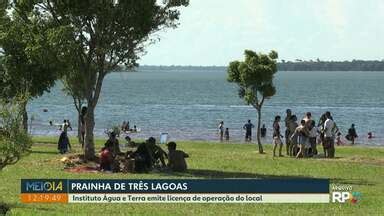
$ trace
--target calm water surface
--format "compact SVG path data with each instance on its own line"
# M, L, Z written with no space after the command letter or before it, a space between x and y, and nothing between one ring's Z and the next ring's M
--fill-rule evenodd
M104 136L104 130L118 124L125 120L129 120L131 125L137 125L143 132L133 135L134 138L142 138L150 136L158 137L161 132L168 132L173 140L217 140L217 126L219 121L223 120L230 131L231 139L238 141L243 139L242 125L249 119L256 123L256 111L238 98L236 85L226 82L226 69L199 68L171 69L164 69L140 70L134 73L114 73L107 76L104 83L102 93L96 111L96 132L98 136ZM276 74L275 81L278 93L271 99L266 102L262 112L262 118L268 129L268 135L271 135L272 122L275 115L285 116L285 109L290 108L300 119L306 111L311 111L316 120L327 110L331 111L336 122L344 134L352 123L356 124L357 131L360 136L357 142L361 144L384 145L384 126L382 121L384 117L384 72L289 72L283 71ZM35 100L29 105L28 110L33 117L32 132L39 135L52 135L60 133L54 128L47 123L51 120L57 123L62 122L63 118L70 119L76 127L76 112L70 97L66 96L61 92L62 87L59 83L52 91ZM375 139L367 140L367 134L370 130L374 133ZM48 108L48 113L42 110Z

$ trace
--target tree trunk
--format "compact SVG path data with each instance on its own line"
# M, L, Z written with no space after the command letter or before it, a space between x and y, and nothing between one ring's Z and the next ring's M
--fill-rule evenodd
M94 138L94 134L93 132L95 124L94 115L95 106L90 103L88 103L88 107L86 116L85 117L85 139L84 152L84 156L86 160L93 160L95 157L95 151Z
M78 140L80 144L83 143L81 131L81 125L82 127L81 118L81 111L78 110L78 125L77 129L78 127L77 132Z
M84 147L84 138L82 136L82 112L83 102L80 98L73 94L71 94L73 98L73 102L75 107L78 114L78 121L77 134L78 140L82 147L83 149Z
M257 109L258 118L257 125L257 141L258 143L259 153L263 153L263 148L261 142L260 133L261 117L261 109Z
M105 76L105 71L104 73L101 69L97 75L97 79L92 88L95 92L88 94L87 99L87 112L85 116L85 133L84 154L85 160L94 160L95 158L95 154L94 133L95 121L94 114L95 110L100 94L102 87L103 80ZM102 65L100 68L104 68L104 62L105 58L103 58Z
M23 129L26 130L24 131L28 133L28 119L27 106L27 102L23 102L21 105L21 111L23 118L22 116L22 121Z

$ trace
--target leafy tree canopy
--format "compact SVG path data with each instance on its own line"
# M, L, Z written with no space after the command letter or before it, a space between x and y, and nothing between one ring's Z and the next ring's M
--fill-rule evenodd
M273 84L273 79L274 75L277 71L276 60L278 56L277 52L271 51L268 55L264 54L259 54L255 52L250 50L245 50L245 61L234 61L229 64L228 71L228 81L236 83L239 87L239 96L244 99L247 104L252 105L257 108L261 107L262 103L263 103L265 98L268 98L272 96L277 92Z
M34 19L27 23L15 14L8 17L4 18L0 24L0 46L2 54L1 60L2 74L0 82L0 95L2 98L11 99L19 95L29 95L31 98L40 96L54 85L58 75L58 66L54 61L55 56L50 50L48 42L49 33L48 29L44 29L46 24Z

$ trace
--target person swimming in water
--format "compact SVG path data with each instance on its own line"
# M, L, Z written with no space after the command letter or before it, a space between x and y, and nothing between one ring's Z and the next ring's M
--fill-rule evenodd
M340 135L343 135L339 132L338 131L336 138L336 145L341 146L339 145L344 145L344 142L342 140L342 136Z

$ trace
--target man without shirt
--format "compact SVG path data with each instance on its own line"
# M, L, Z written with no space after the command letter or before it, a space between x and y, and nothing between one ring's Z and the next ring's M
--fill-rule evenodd
M254 128L254 126L251 122L251 120L248 120L248 121L243 127L244 130L246 130L245 139L246 142L251 142L252 138L252 128Z
M293 156L296 155L297 151L297 138L291 139L292 136L295 132L296 128L299 126L297 122L297 117L296 115L292 115L290 120L288 123L288 129L287 129L289 133L287 138L285 139L288 139L288 154L289 156Z
M187 158L190 156L184 152L180 150L176 150L176 143L174 142L170 142L167 144L169 152L168 155L168 167L173 171L179 172L183 172L187 170L187 162L186 164L185 158Z
M289 154L290 144L290 134L291 134L295 131L291 131L289 127L289 126L291 122L292 115L292 111L289 109L287 109L286 112L286 116L284 120L286 129L285 132L285 140L287 155L291 155Z

